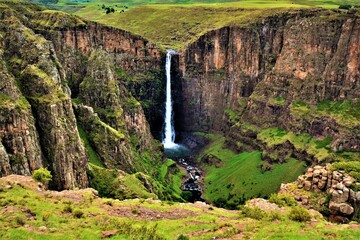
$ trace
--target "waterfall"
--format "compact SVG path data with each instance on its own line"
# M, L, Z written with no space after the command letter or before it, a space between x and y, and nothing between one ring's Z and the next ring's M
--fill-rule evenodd
M166 96L165 121L164 138L163 140L164 148L173 148L177 146L178 145L174 143L175 137L175 132L173 122L172 98L171 91L171 72L170 74L171 66L171 59L172 55L176 53L174 50L167 50L166 59L166 63L165 67L166 73Z

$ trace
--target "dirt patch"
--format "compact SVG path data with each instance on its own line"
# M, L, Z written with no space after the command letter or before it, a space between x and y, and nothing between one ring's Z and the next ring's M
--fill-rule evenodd
M27 188L30 189L38 191L41 191L42 185L41 183L34 181L31 177L27 176L15 175L9 175L1 178L2 184L3 185L6 187L6 185L19 185Z
M150 220L173 219L177 219L196 216L199 215L194 212L189 210L183 209L179 209L175 208L170 211L160 211L139 206L129 207L131 206L113 206L103 205L103 207L107 212L110 216L122 217L133 218L140 220Z
M54 191L45 191L49 194L56 198L65 198L70 200L74 202L81 202L85 199L94 199L98 198L98 194L97 191L91 188L85 188L87 189L73 190L64 190L60 192Z

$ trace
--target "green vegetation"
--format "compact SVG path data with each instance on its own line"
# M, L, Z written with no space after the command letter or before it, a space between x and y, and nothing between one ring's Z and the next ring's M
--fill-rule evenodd
M299 119L302 118L308 119L312 119L316 117L329 117L334 119L337 123L341 125L349 128L353 128L360 125L360 101L351 102L347 100L343 101L334 102L326 100L326 101L320 102L317 106L313 106L303 102L295 102L290 105L290 109L292 116Z
M123 29L144 37L164 47L172 48L180 50L197 39L207 32L226 26L244 26L259 21L264 17L287 11L292 11L292 9L321 7L326 8L338 8L340 4L346 3L354 5L358 0L329 0L325 1L301 0L245 0L241 1L225 0L167 0L169 1L160 0L144 1L146 0L126 1L112 0L106 2L106 6L99 0L74 2L67 0L60 0L58 4L47 5L48 7L73 13L88 20L98 21L106 25L112 26Z
M271 128L261 131L256 137L263 142L269 147L272 147L278 145L283 144L288 140L294 147L294 148L301 151L304 150L310 155L315 157L318 161L322 161L331 160L335 156L329 148L332 138L328 136L321 140L316 140L310 135L306 133L296 134L291 132L287 132L283 129L277 128ZM277 161L276 156L271 157L273 161Z
M279 207L288 206L295 206L297 205L297 201L291 196L287 194L278 194L274 193L270 195L269 202L277 204Z
M289 214L289 218L294 221L303 222L309 221L311 218L311 216L309 212L305 208L301 207L293 207L290 212Z
M271 98L269 100L269 104L275 106L284 106L286 101L284 98L277 96L279 97Z
M0 94L0 108L4 108L11 109L16 108L20 110L26 111L26 110L30 109L30 105L26 98L23 96L22 96L16 101L6 94Z
M317 140L313 137L306 133L296 134L292 132L287 132L283 129L279 128L269 128L264 130L263 130L257 135L257 139L258 139L267 145L267 147L271 148L288 142L293 145L294 148L299 151L304 151L311 156L313 156L316 160L320 162L329 161L349 161L360 157L360 153L358 152L344 151L335 153L330 149L330 145L333 139L329 135L321 140ZM279 161L278 155L274 153L266 155L274 161ZM286 149L289 151L289 148Z
M339 9L348 9L352 8L352 5L348 4L343 4L339 6Z
M237 239L240 233L244 238L263 239L267 238L284 239L325 239L331 237L338 239L359 239L360 235L358 230L351 225L341 225L332 224L320 219L309 224L305 224L285 218L292 209L286 208L286 213L278 212L267 212L257 209L253 210L247 209L246 217L242 211L230 211L200 204L180 203L168 203L150 199L122 201L98 198L89 190L57 192L45 191L37 191L37 184L30 181L8 177L0 179L0 208L2 213L0 217L0 239L49 239L53 240L68 239L101 239L101 235L106 231L117 230L111 239L191 239L232 238ZM258 212L265 216L260 220L256 220Z
M182 192L181 190L182 180L186 175L186 173L179 169L174 161L170 159L168 159L161 165L159 175L160 182L161 181L168 184L164 185L167 187L166 192L174 196L175 199L182 201L182 197L181 196Z
M35 180L44 184L46 184L50 181L52 180L52 176L50 171L45 168L40 168L36 170L35 170L32 176L34 180Z
M230 150L225 148L224 143L225 139L223 137L207 135L210 139L215 139L203 152L198 159L204 167L206 171L204 198L214 203L219 206L234 208L238 205L245 202L245 200L255 197L266 197L275 192L279 189L281 183L294 181L305 169L303 162L292 159L282 164L273 164L271 170L262 173L258 167L261 162L261 153L257 151L251 152L247 152L236 154Z
M245 206L239 209L241 210L241 211L244 216L250 218L258 220L260 220L266 217L266 215L267 215L265 211L257 207L254 208Z
M56 28L69 27L84 26L85 24L81 19L73 15L68 14L63 12L51 10L45 10L36 14L33 19L32 22L37 25L48 28Z
M333 171L334 170L343 170L349 174L353 177L358 181L360 181L360 162L358 161L351 161L347 162L337 162L332 164Z
M80 137L83 142L86 149L87 153L89 157L89 162L99 167L104 167L104 165L100 158L96 152L93 148L90 143L87 135L83 128L78 124L77 126Z

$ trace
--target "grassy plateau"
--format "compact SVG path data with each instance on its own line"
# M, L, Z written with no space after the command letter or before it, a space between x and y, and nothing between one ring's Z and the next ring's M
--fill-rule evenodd
M316 0L267 0L219 1L208 0L188 1L162 0L146 1L142 0L134 1L122 1L116 0L102 1L98 0L88 1L77 1L61 0L56 4L51 4L47 7L69 12L89 20L97 21L103 24L123 29L146 38L153 42L165 47L180 50L184 48L206 32L226 26L237 25L245 25L255 21L259 21L263 18L267 16L286 11L290 11L301 8L338 8L340 4L350 4L354 5L358 4L358 0L330 0L326 1ZM104 6L114 8L114 13L106 14Z

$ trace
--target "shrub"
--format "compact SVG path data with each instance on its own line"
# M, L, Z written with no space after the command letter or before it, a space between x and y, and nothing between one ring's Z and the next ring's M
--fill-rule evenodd
M341 4L343 5L339 5L339 9L348 9L352 8L352 5L346 4Z
M132 213L137 215L141 213L140 212L138 209L134 208L131 210Z
M273 221L278 220L282 220L283 218L281 214L277 212L273 211L271 211L268 215L268 220Z
M307 209L306 209L302 207L296 207L292 208L289 214L289 219L294 221L303 222L309 221L311 218L311 216Z
M84 214L82 211L77 209L78 210L73 211L73 216L76 218L82 218Z
M253 207L249 207L245 206L241 208L242 214L246 217L247 217L258 220L265 218L267 215L265 211L257 207L251 208Z
M269 202L274 203L281 207L286 206L296 206L297 202L294 198L287 194L278 194L274 193L270 195Z
M68 213L72 213L73 211L73 209L71 205L69 204L68 204L64 207L63 212Z
M48 222L49 219L51 215L51 214L47 212L42 214L42 219L44 222Z
M34 180L40 182L44 184L46 184L50 181L52 180L52 176L50 171L45 168L40 168L36 170L35 170L32 176Z
M272 169L272 165L269 163L265 161L263 161L257 166L261 172L262 173L267 172L265 171L270 171Z
M24 216L16 216L15 220L17 225L22 226L24 226L26 222L26 220Z
M222 208L226 206L227 202L228 201L224 198L221 197L217 199L213 202L216 207L218 207Z
M191 202L193 198L192 194L193 196L192 192L188 191L182 191L181 194L181 199L182 197L185 201L190 202Z
M188 239L190 238L185 235L182 234L178 236L177 240L190 240Z

